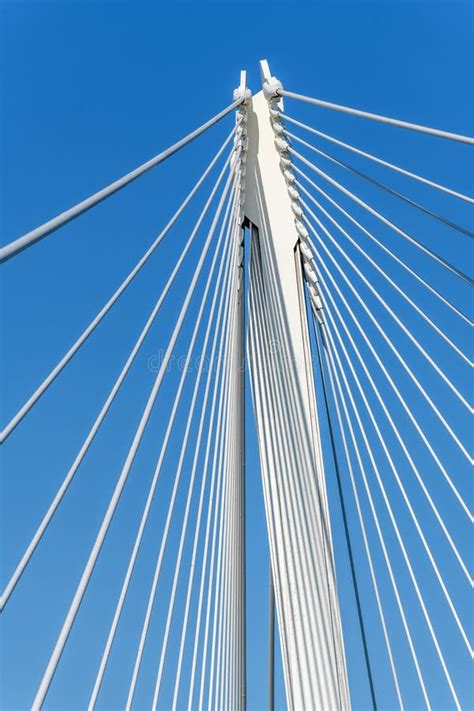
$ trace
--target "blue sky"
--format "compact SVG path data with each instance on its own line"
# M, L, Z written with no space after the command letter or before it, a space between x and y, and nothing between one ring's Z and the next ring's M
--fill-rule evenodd
M228 104L242 68L247 69L249 87L259 90L258 60L264 56L287 89L461 133L472 133L472 4L468 2L379 2L177 2L173 3L107 2L2 2L1 7L1 243L9 242L148 159ZM200 174L233 124L231 117L185 150L114 197L2 268L2 425L10 418L83 329L148 246ZM166 344L185 286L167 304L101 433L3 616L2 707L10 711L29 708L153 380L148 361ZM197 214L195 206L183 219L83 350L5 445L2 457L2 589L79 446L169 273L163 266L174 263ZM108 539L45 707L62 711L84 708L91 686L165 424L163 415L176 387L177 370L167 378ZM465 148L287 102L289 114L462 192L472 192L472 163ZM248 709L265 709L268 557L254 429L248 418ZM116 710L124 702L136 641L163 512L159 506L150 525L99 708ZM368 694L332 476L329 485L353 707L368 709ZM329 171L429 244L467 272L470 258L466 238L433 224L343 174ZM395 700L377 620L352 502L349 515L356 543L381 708L394 708ZM440 597L434 592L430 601L464 709L472 706L468 661ZM452 707L399 555L401 584L437 710ZM408 392L416 412L439 447L466 499L470 496L469 470L406 381L387 349L378 345ZM470 555L470 533L408 425L400 420L404 436L414 450L461 550ZM472 620L469 592L413 485L412 491L467 627ZM472 218L464 206L351 159L354 164L435 209L472 229ZM398 342L466 442L470 434L463 412L401 337ZM469 374L395 298L394 303L465 393ZM458 304L467 305L467 290L399 242L392 243ZM470 346L465 328L407 281L409 291L466 350ZM158 612L137 694L137 709L149 705L162 610ZM401 630L393 623L398 659L406 679L407 708L420 709L421 699ZM414 554L429 593L434 587L422 553L413 542ZM164 495L179 448L179 430L171 446ZM395 620L396 611L378 551L381 582ZM181 285L188 283L199 252L196 246L183 271ZM281 672L277 676L277 708L285 708ZM400 522L411 541L415 536L404 516ZM191 326L186 326L179 347L185 349ZM387 387L383 392L395 412L397 407ZM404 509L393 489L394 505Z

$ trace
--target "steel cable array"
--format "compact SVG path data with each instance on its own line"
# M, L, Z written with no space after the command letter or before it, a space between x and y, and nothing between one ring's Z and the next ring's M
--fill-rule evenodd
M81 679L84 707L90 711L112 703L123 709L246 709L245 374L246 345L256 420L272 425L258 438L273 593L288 708L296 708L302 695L348 710L354 677L365 664L368 706L410 708L465 708L460 672L473 658L466 601L474 586L467 542L473 518L467 483L473 461L465 425L473 410L467 385L473 368L469 338L472 321L466 306L472 281L462 260L474 235L465 218L474 198L452 187L325 132L285 111L282 98L377 123L470 148L473 138L296 94L267 76L263 85L276 152L288 193L296 271L313 367L307 375L316 394L314 413L322 446L306 428L298 373L281 309L281 284L272 256L271 232L251 222L246 208L248 137L250 96L243 73L232 103L186 137L110 185L1 249L0 262L12 259L175 154L227 116L235 116L235 125L183 201L139 260L53 368L2 429L0 441L9 446L37 408L51 396L50 388L73 360L79 369L83 348L154 255L164 280L148 314L66 471L7 578L0 600L2 615L16 615L15 602L34 578L35 564L54 537L57 523L102 435L152 333L162 348L161 358L124 446L124 455L96 521L82 564L74 560L77 578L62 591L67 601L31 703L35 711L46 705L106 554L120 507L136 510L120 546L121 562L114 561L114 584L105 592L88 670ZM324 150L325 142L426 194L426 203L354 164ZM178 254L160 261L160 246L173 233ZM146 476L138 493L128 491L139 467ZM110 686L117 658L120 662L120 681L114 698ZM182 215L193 224L184 240L179 226ZM172 366L178 347L183 354L176 378ZM316 659L318 673L310 677L302 672ZM140 457L147 446L152 452L151 468ZM251 196L263 215L261 194ZM448 216L454 204L463 218ZM356 615L357 632L346 635ZM346 653L357 648L362 663ZM433 209L431 191L443 205ZM272 612L269 644L274 645Z
M387 193L391 197L415 208L454 232L452 240L464 240L473 233L447 219L296 135L286 126L297 127L371 161L465 203L472 204L474 199L405 169L321 131L278 107L272 113L277 145L292 199L307 289L308 307L313 312L314 346L318 355L315 376L326 399L333 454L339 471L341 504L345 512L354 506L358 517L346 520L350 558L361 534L394 688L400 709L416 703L431 708L445 704L461 708L451 647L446 645L446 627L453 623L468 659L474 657L461 591L471 594L473 582L462 532L473 520L461 470L466 467L447 442L432 437L433 425L425 423L427 406L464 460L473 465L468 441L456 431L463 418L462 409L473 414L465 386L473 365L467 346L471 318L441 291L431 285L416 261L389 240L391 230L460 282L459 291L473 285L470 277L355 193L295 148L295 144ZM419 701L399 672L402 644L387 611L394 604L381 591L381 552L421 694ZM370 632L366 632L369 592L357 592L357 605L374 708L381 703L383 691L378 684ZM275 94L471 145L474 140L301 97L276 85ZM422 645L419 641L418 619L423 620L448 691L443 702L437 701ZM381 223L381 228L369 228L320 185L322 181ZM456 588L452 583L450 553L463 576ZM399 582L407 573L418 607L406 602L412 595ZM436 585L440 591L447 613L441 625ZM465 518L453 517L450 511L458 505ZM434 532L433 525L438 525L448 550ZM426 586L427 565L432 570L433 583ZM429 328L414 330L415 317ZM413 317L401 310L404 303L413 309ZM411 389L403 384L402 373L413 383ZM452 316L446 321L443 307L448 306ZM432 377L422 365L423 359L433 370ZM318 177L311 179L303 168L309 168ZM359 572L357 565L353 571L356 589ZM343 218L335 219L332 208L337 209ZM409 277L400 281L400 267ZM393 398L400 405L394 411ZM440 345L448 346L451 356Z

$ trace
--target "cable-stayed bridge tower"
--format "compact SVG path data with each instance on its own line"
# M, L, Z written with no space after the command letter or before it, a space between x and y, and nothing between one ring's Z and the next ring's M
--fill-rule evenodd
M276 601L288 697L295 708L348 708L348 693L331 543L330 524L311 360L303 275L305 269L316 280L311 264L302 261L299 230L304 233L296 189L279 113L281 101L277 95L278 83L271 77L267 63L262 63L263 90L251 99L248 111L248 148L244 210L251 225L251 249L249 274L249 361L260 454Z
M470 373L468 296L472 283L458 254L469 254L473 200L470 196L327 133L287 113L285 102L316 107L454 145L458 151L472 150L473 138L288 92L261 61L262 89L252 96L243 71L231 104L177 143L48 222L5 245L0 251L5 270L21 264L21 253L39 243L167 159L229 116L235 123L200 177L141 257L82 332L7 421L0 435L7 464L23 422L47 401L49 390L149 262L156 258L162 279L159 293L111 387L97 409L53 495L14 550L14 564L5 570L0 607L10 627L23 613L20 591L32 584L34 562L54 534L58 511L75 495L72 484L81 473L152 332L163 345L163 354L99 521L57 628L48 658L39 664L31 709L47 708L61 671L63 655L81 621L81 611L108 542L114 536L135 475L137 456L148 433L158 431L153 415L158 411L162 424L148 483L106 615L100 621L91 679L84 679L79 706L91 710L107 704L108 682L129 614L135 621L120 663L120 678L127 678L119 708L249 709L246 685L247 614L246 605L246 419L255 418L274 599L287 707L291 709L347 709L353 706L354 677L362 668L368 706L466 708L465 670L473 655L467 627L472 580L467 559L470 535L468 417L473 411L467 395ZM173 262L160 261L160 245L172 232L178 249ZM187 236L180 227L183 213L201 199L200 209ZM351 187L359 182L385 201L381 210ZM178 347L184 354L181 370L173 376L171 365ZM174 309L170 330L162 325L171 301ZM411 226L435 225L419 239ZM398 184L416 187L415 200ZM376 176L365 174L364 161L373 165ZM458 246L449 257L448 233ZM273 705L273 669L270 665L270 701ZM393 204L406 210L393 218ZM326 172L326 164L338 171L337 178ZM252 402L246 402L247 373ZM456 218L444 217L453 204ZM360 163L345 162L346 152ZM385 185L386 171L395 179ZM140 595L133 593L139 577Z

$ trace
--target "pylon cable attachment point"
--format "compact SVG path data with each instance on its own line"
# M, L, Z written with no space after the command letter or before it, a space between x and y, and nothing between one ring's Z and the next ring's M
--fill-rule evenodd
M308 231L305 226L301 221L297 220L296 219L295 224L298 234L303 241L307 242L309 239L309 235Z
M262 87L265 98L270 101L276 98L280 98L279 91L284 89L281 82L271 75L271 74L267 60L260 60L260 69L263 87Z
M299 193L297 189L290 185L289 187L288 185L288 193L291 199L295 201L298 201L300 197Z
M275 141L275 145L277 149L280 153L284 153L288 152L289 145L287 141L279 136L276 136Z
M285 128L280 120L274 119L272 119L272 126L275 133L279 136L283 135L285 132Z
M233 93L233 97L234 101L242 100L242 104L247 104L250 100L252 95L251 90L247 88L246 83L246 71L242 70L240 74L240 82L239 87L236 88Z
M246 173L246 157L248 148L247 125L248 118L247 107L251 97L251 92L246 87L246 72L242 71L240 77L240 85L234 92L234 100L242 99L241 105L237 108L236 115L236 122L238 127L234 141L235 150L240 149L240 153L238 170L239 174L238 197L238 211L237 218L238 224L242 225L245 219L245 213L244 209L246 185L245 177Z

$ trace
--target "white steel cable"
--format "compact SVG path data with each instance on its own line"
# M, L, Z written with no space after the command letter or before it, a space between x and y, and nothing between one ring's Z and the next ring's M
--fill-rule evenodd
M370 153L366 152L351 145L313 128L281 112L280 117L286 121L318 136L334 144L338 145L399 173L455 197L472 204L474 203L474 198L470 197L439 184L384 160Z
M126 376L129 371L140 348L154 322L159 311L189 250L198 230L195 228L192 232L166 284L147 321L126 362L97 417L73 462L27 548L5 588L0 598L0 611L3 609L39 543L46 529L65 495L68 488L95 437L113 402ZM217 190L218 182L214 188ZM215 195L214 190L211 195Z
M149 595L148 601L131 679L125 709L129 711L132 704L139 673L146 639L148 632L160 574L165 548L167 543L168 535L184 461L184 457L186 450L200 382L203 369L199 369L194 387L191 405L189 410L179 459L162 539ZM226 194L223 193L209 232L212 235L218 222ZM215 251L212 264L215 265L222 236L222 231L219 240L219 245ZM235 163L234 168L227 181L227 188L235 170Z
M392 428L409 462L435 516L443 531L449 544L459 563L470 585L473 586L473 580L433 500L394 422L379 392L355 342L337 306L323 274L319 270L319 276L334 310L338 317L363 369ZM353 311L335 281L318 251L318 264L322 266L340 298L376 360L393 389L397 393L396 387L392 379L383 366L376 351L370 343ZM473 518L464 503L464 509L472 523ZM407 411L406 402L399 396L401 402ZM333 323L334 316L329 312L329 317Z
M356 116L399 127L458 142L474 145L474 138L454 133L428 127L422 125L395 119L372 113L329 102L309 97L282 89L277 90L278 95L298 100L324 108L334 110Z
M217 467L218 451L222 446L224 430L224 402L226 402L228 389L228 378L222 369L221 382L221 395L219 400L216 431L212 467L212 480L216 479L216 503L214 509L211 549L211 555L209 565L208 595L210 596L212 589L211 581L213 576L214 567L215 547L219 514L223 489L223 478L215 475L220 471ZM193 698L197 659L198 645L199 641L206 574L207 556L210 531L210 517L207 518L204 545L204 555L202 563L198 605L196 617L197 620L194 641L188 700L188 711L193 708ZM204 668L207 649L206 639L205 635L202 664ZM227 357L227 345L224 360L218 364L226 362ZM226 324L228 320L229 310L227 306Z
M162 644L152 704L153 711L157 708L158 700L160 691L168 643L171 624L171 619L173 614L177 588L181 567L182 558L192 497L194 489L195 478L198 458L201 452L200 448L204 423L205 410L203 406L202 415L199 422L198 439L198 444L195 449L188 493L179 544L170 600L165 626L164 639ZM210 378L208 378L205 395L206 406L209 392ZM173 708L175 708L176 701L174 699L173 704Z
M182 373L174 401L152 481L150 486L126 573L124 579L104 649L88 706L88 711L93 711L101 686L125 600L140 548L144 532L156 490L162 466L175 420L187 376L189 371L188 366L192 357L201 322L204 309L207 299L207 292L203 296L192 334ZM209 318L209 324L212 320L214 311L214 305L218 290L216 286L213 304ZM217 285L220 280L220 274L217 278Z
M37 711L41 708L68 638L110 525L151 413L173 349L178 337L213 237L217 220L214 219L209 232L182 306L161 366L154 383L127 456L105 514L98 533L57 640L43 676L32 706L32 711ZM228 176L218 207L219 212L226 196L234 170ZM227 170L227 164L222 170Z
M218 649L220 649L220 633L222 629L223 589L224 577L223 573L225 556L225 538L227 529L224 525L227 510L229 491L229 483L227 465L229 444L228 438L224 436L219 454L219 467L223 480L223 492L220 506L220 510L218 553L216 569L216 589L214 595L213 628L210 658L210 667L208 689L208 711L212 711L212 704L214 688L214 677L216 658L216 633L219 625L219 634ZM227 433L228 415L230 404L231 382L230 371L228 366L229 358L228 354L226 365L227 369L228 389L224 419L225 425L223 433ZM201 671L199 702L198 708L201 711L204 691L204 676L205 668L203 659ZM206 612L206 632L208 627L209 619ZM229 328L229 343L232 330Z
M236 313L234 299L231 304L232 310L232 318L228 336L229 340L229 345L226 365L229 381L225 415L225 435L222 463L222 468L225 485L225 494L221 516L221 521L219 553L218 580L214 613L213 638L212 643L208 706L209 711L215 707L220 708L220 689L222 677L221 665L224 654L223 648L226 631L227 613L227 601L229 589L228 564L229 556L229 540L230 528L229 524L230 500L230 472L229 463L231 444L231 423L232 389L233 383L231 366L235 344L232 338ZM217 647L215 643L216 620L218 619ZM215 693L215 701L212 705L214 691ZM214 669L216 670L214 687ZM220 612L216 618L217 608Z
M219 405L218 426L213 457L213 472L217 468L219 483L219 497L215 508L209 568L209 578L207 590L206 612L202 651L200 686L198 706L199 711L203 709L204 683L208 646L208 639L214 577L218 582L219 576L221 548L220 543L221 537L218 533L222 527L223 508L226 494L227 481L224 476L223 457L225 437L225 429L227 404L230 393L229 373L227 368L223 373L223 391ZM194 708L192 703L196 670L197 654L199 640L198 627L195 633L192 664L191 681L188 702L188 711ZM198 613L199 625L204 591L205 571L202 571ZM214 596L215 614L219 590L216 581L216 592ZM229 344L229 338L226 342L226 355L223 362L227 363ZM217 544L217 563L214 565ZM230 334L230 325L226 331Z
M199 501L196 526L190 565L190 569L180 643L173 695L173 709L176 709L179 695L183 658L187 632L187 625L194 581L195 565L201 528L201 518L202 514L205 483L208 469L213 430L216 412L218 388L220 375L223 343L221 341L217 362L218 366L213 391L210 417L203 468L203 475L201 493ZM207 563L207 550L214 497L217 487L215 467L213 468L209 488L209 500L207 510L203 556L201 566L204 573ZM213 358L211 358L211 368L213 363ZM218 442L215 438L215 447ZM231 265L233 261L231 257Z
M429 440L408 406L399 389L390 375L371 342L338 286L337 283L329 270L319 251L311 241L312 247L320 265L321 265L348 311L350 316L382 371L401 404L405 411L440 470L462 508L472 523L474 519L471 513L454 484L433 448ZM318 241L324 246L321 240ZM326 254L329 254L325 247ZM464 565L460 558L461 565Z
M217 328L213 338L210 360L210 365L206 380L200 417L194 450L194 454L188 486L188 493L181 527L181 531L169 604L156 681L152 704L153 711L157 708L168 644L169 636L181 566L184 547L188 526L189 517L198 463L201 450L202 438L211 384L212 368L218 341L218 333ZM207 470L203 467L202 483L199 501L199 511L201 511L207 478ZM229 240L230 229L233 223L230 223L227 235L227 243L222 264L224 264L224 257L228 258L228 252L232 246ZM230 267L229 277L231 284L233 279L232 269ZM205 343L206 348L210 333L210 329ZM176 703L174 699L173 709Z
M378 239L349 213L316 183L310 179L307 175L296 166L293 166L294 170L310 185L315 189L342 214L355 225L387 254L431 293L435 296L472 328L473 323L471 319L466 316L452 304L437 290L408 265L394 252ZM297 184L301 186L301 181Z
M351 486L355 500L359 523L361 528L362 537L369 567L370 573L383 633L393 679L400 707L403 711L404 707L396 668L384 613L378 584L368 538L362 510L350 455L338 400L336 394L332 370L326 349L327 368L337 417L346 460L351 482ZM321 333L325 334L323 328Z
M365 472L364 464L361 456L350 418L336 367L334 360L334 355L337 355L332 346L327 349L330 366L336 382L340 401L343 407L346 422L348 426L353 446L357 459L367 497L387 568L402 622L405 632L419 682L427 708L431 708L430 702L427 694L425 682L422 674L417 654L413 642L410 630L398 588L397 582L387 550L383 534L372 497ZM346 393L349 393L348 386L344 380L346 387ZM324 333L330 334L327 328ZM358 427L361 431L362 424ZM345 374L341 371L343 378Z
M81 215L130 183L178 151L243 103L241 97L188 135L135 169L94 194L35 229L29 232L0 249L0 263L6 261L17 254Z
M473 280L457 268L435 253L430 249L419 242L413 237L399 227L350 191L296 151L290 146L288 146L289 153L293 155L335 187L387 226L422 252L429 256L443 267L469 285L473 285ZM295 170L299 170L294 165Z
M463 395L459 391L454 384L446 374L433 359L393 310L380 295L367 278L329 232L325 228L324 231L328 238L351 267L378 301L410 340L418 351L432 367L451 391L472 415L474 410ZM307 203L301 198L301 203L312 217L318 221L319 226L323 229L322 224L318 219Z
M426 605L413 569L404 543L399 530L398 525L388 498L366 433L357 406L355 402L342 365L330 330L327 331L331 349L335 355L345 386L348 395L367 451L385 504L406 565L421 608L447 682L457 709L461 710L455 689L435 632ZM363 471L364 483L366 479L365 473ZM388 450L384 449L386 455ZM375 424L375 419L371 422ZM392 470L395 471L394 465Z
M429 216L438 221L445 226L449 227L470 238L474 238L474 233L470 230L448 219L402 193L359 170L352 165L345 162L311 144L289 131L286 131L286 137L293 140L334 164L359 177L390 195L399 199Z
M220 517L222 515L223 503L225 495L225 482L221 465L213 464L213 471L218 471L218 488L213 518L211 548L211 555L209 563L209 576L207 586L207 598L204 628L204 637L202 645L201 670L203 678L205 674L208 648L209 621L211 612L212 594L215 587L218 574L215 564L217 542ZM194 689L197 670L199 635L201 627L204 597L205 571L204 569L201 576L197 623L194 639L191 675L187 707L189 711L194 708L193 703ZM215 448L215 453L222 450L223 435L225 430L224 425L225 419L221 415L216 433ZM203 704L204 686L202 683L200 693L200 699L198 708L202 710ZM222 387L224 392L228 393L228 384L225 379ZM218 460L214 456L215 463ZM227 397L223 395L223 400ZM220 414L222 410L220 405Z
M416 311L436 332L468 365L472 367L473 363L465 354L431 319L406 293L370 256L350 235L325 209L317 199L298 181L295 181L297 185L310 200L337 228L385 279Z
M95 329L138 273L177 220L206 178L224 151L235 132L235 127L230 133L216 155L168 223L122 283L68 351L61 359L41 384L10 421L0 434L0 443L6 440L13 430L30 410L52 383Z
M214 450L213 461L213 471L218 460L217 470L220 474L220 500L218 509L216 504L216 509L214 517L206 608L204 636L202 647L202 656L200 686L198 707L200 711L203 707L207 653L213 584L211 580L216 577L216 591L214 596L213 635L212 647L210 655L211 661L208 690L210 708L213 692L215 635L217 610L220 603L221 594L220 589L222 561L222 541L224 503L227 499L228 479L225 475L226 469L225 465L226 455L224 448L224 440L227 444L228 439L225 437L227 416L230 394L230 373L228 367L225 376L225 389L219 405L219 437ZM191 681L188 700L188 711L193 707L192 702L193 696L201 613L204 579L204 570L201 576L198 616L199 622L195 634L191 675ZM230 350L230 338L227 338L225 362L228 363ZM233 310L229 335L233 330L233 320L236 316ZM217 537L219 541L217 545L217 566L214 565Z
M380 325L359 295L354 287L319 236L311 223L305 218L305 222L321 244L341 275L365 310L372 322L380 333L421 393L461 451L470 463L472 463L471 456L431 398L421 384L405 361L386 334L384 330ZM327 231L304 201L301 201L308 213L320 226L330 239L332 238ZM471 410L470 406L466 405L469 410ZM314 250L314 243L311 244ZM345 256L342 250L339 251ZM357 268L354 269L358 272Z
M336 336L370 418L405 503L443 593L461 635L469 653L473 658L473 652L467 635L440 571L432 553L397 470L372 410L345 346L331 309L327 311L332 326L332 330ZM439 522L442 520L424 485L418 471L380 394L357 348L344 323L341 315L325 283L322 279L326 294L332 305L350 340L351 344L379 402L396 435L422 489L430 504ZM468 576L468 580L472 588L472 580L467 573L467 568L463 564L463 570ZM386 496L382 481L380 484L385 501ZM452 539L448 536L448 542L452 543ZM446 528L443 523L442 527L445 532ZM458 561L461 557L457 553Z

